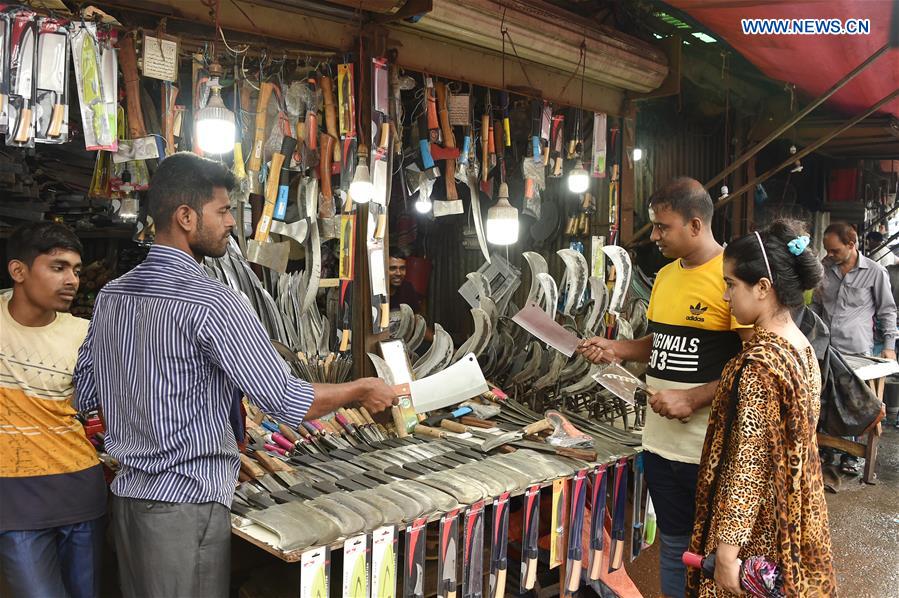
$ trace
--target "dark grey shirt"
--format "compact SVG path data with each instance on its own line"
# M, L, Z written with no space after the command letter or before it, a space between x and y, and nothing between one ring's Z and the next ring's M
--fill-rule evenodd
M874 333L875 321L884 338L884 349L895 349L897 333L897 309L892 294L888 275L885 268L859 253L857 266L844 275L839 266L834 264L828 259L824 259L824 278L819 288L815 290L812 306L830 328L832 344L843 353L871 354L874 344Z

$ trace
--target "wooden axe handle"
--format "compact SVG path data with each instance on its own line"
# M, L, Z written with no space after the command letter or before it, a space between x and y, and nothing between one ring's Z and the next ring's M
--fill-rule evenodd
M130 139L140 138L147 136L142 113L140 95L140 77L138 71L133 35L129 32L123 35L119 41L119 64L122 71L126 94L128 129Z
M248 168L250 171L258 173L261 169L263 157L263 148L265 139L267 112L267 107L272 95L274 88L274 84L267 82L263 82L260 87L256 108L254 140Z
M321 193L325 201L322 203L330 205L333 201L333 194L331 180L331 169L333 158L333 149L336 144L335 138L328 134L322 133L320 140L320 150L319 173L321 188ZM332 215L329 213L327 217Z
M438 429L427 426L421 424L417 424L413 430L416 435L418 435L436 439L440 439L444 437L446 433Z
M334 93L332 77L322 76L320 82L323 98L325 117L326 131L333 139L339 139L337 115L337 108L334 99ZM340 144L335 144L329 153L333 154L333 161L340 162L341 158L341 153ZM324 153L324 144L322 149Z
M257 451L253 452L253 456L258 463L269 473L274 473L280 471L291 470L287 466L278 460L272 457L263 451Z
M470 416L464 416L460 418L461 423L467 426L485 429L487 429L495 427L494 423L489 421Z
M481 118L481 181L486 182L488 178L489 162L489 157L488 153L489 145L489 134L490 120L489 115L485 114Z
M523 435L534 435L540 432L552 429L553 425L546 419L544 418L526 426L522 430Z

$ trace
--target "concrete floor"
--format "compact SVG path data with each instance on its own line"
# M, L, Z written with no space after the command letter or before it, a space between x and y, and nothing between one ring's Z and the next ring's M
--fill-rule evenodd
M837 575L839 596L854 598L899 598L899 430L892 426L886 426L880 444L877 465L878 483L870 487L856 480L844 480L837 494L827 494L834 561ZM660 596L658 581L658 547L654 546L626 569L645 597Z

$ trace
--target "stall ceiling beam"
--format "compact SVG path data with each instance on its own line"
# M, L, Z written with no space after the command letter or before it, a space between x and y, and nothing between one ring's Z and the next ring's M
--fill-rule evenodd
M398 62L403 68L497 89L502 86L503 58L501 52L474 46L461 39L449 39L406 25L367 25L323 15L315 15L276 0L264 0L254 3L237 0L238 4L222 1L219 22L224 30L288 41L296 44L342 52L358 51L360 35L374 36L379 32L388 36L388 45L398 49ZM546 100L575 107L580 104L580 80L573 73L527 60L518 61L507 44L508 53L505 59L505 81L507 89L527 94L540 95ZM115 8L168 17L170 24L173 19L212 25L207 9L199 2L182 2L178 0L126 0L106 1L100 0L93 3L115 12ZM584 86L584 108L617 116L622 114L627 94L621 89L598 83L588 78ZM238 5L253 18L251 23L239 9ZM588 55L588 76L591 60Z

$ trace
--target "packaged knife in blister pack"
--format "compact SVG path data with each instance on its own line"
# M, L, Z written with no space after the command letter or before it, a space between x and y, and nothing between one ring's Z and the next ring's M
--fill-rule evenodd
M12 9L9 13L9 32L7 45L5 51L8 55L7 112L6 146L34 147L34 68L37 51L37 25L34 12L26 9Z
M305 551L301 556L300 561L301 565L300 572L300 598L323 598L330 595L330 549L326 547L319 547Z
M645 486L644 479L643 453L639 453L634 459L633 498L631 548L629 559L631 563L639 555L643 548L644 526L642 507L644 503Z
M372 534L371 581L370 587L372 595L378 598L396 598L396 549L397 535L395 526L384 526L374 530Z
M485 501L481 500L471 505L465 515L462 598L483 598L483 593L484 535L484 519Z
M437 597L442 598L456 598L458 585L458 560L460 509L455 509L448 512L440 519L439 532L438 584L437 589Z
M10 20L9 16L6 12L6 5L0 4L0 134L7 133L8 121L7 105L8 99L8 77L9 57L8 46L10 35Z
M407 526L405 534L404 571L403 598L424 598L424 584L426 557L426 540L427 518L421 518L413 521L411 525Z
M591 496L590 548L589 579L593 581L599 580L601 576L601 569L604 541L604 523L606 511L607 495L607 466L603 464L596 467L594 475Z
M489 574L489 598L504 598L507 573L507 560L509 517L509 504L510 492L505 492L493 501L491 533L491 554Z
M622 567L625 543L626 529L626 515L628 464L626 458L622 458L615 466L612 494L612 519L610 551L608 572L612 573Z
M587 489L586 478L588 470L584 469L578 472L572 481L570 513L569 517L566 578L564 582L562 596L573 596L580 586L583 554L583 529Z
M550 558L549 565L550 569L558 567L564 562L567 545L568 515L568 510L570 479L555 479L552 488L552 512L550 542Z
M35 142L55 144L67 142L68 138L68 91L69 53L68 49L69 31L67 22L54 18L41 18L38 22L38 40L35 103Z
M368 598L370 594L369 579L369 562L368 537L365 533L348 539L344 542L343 551L343 577L342 594L343 598Z
M94 23L80 22L70 24L70 44L85 143L85 148L90 151L99 150L115 152L118 146L118 125L117 121L118 103L118 67L116 51L111 47L115 40L115 32L110 30L99 30Z
M524 494L522 554L521 571L520 579L521 585L519 593L523 594L533 589L535 585L538 565L538 554L540 507L540 495L541 489L540 485L535 485L528 488Z

